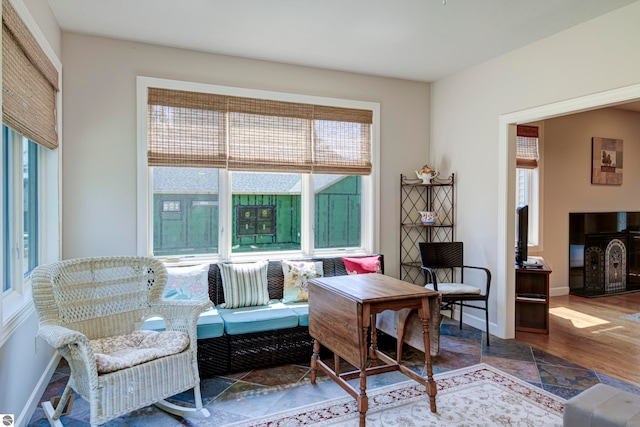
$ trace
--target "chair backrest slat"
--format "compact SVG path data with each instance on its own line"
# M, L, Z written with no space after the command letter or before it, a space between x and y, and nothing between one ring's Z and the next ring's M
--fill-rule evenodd
M419 244L422 267L423 266L434 268L455 268L463 266L463 242L420 242Z
M422 267L428 267L442 271L436 272L439 282L444 280L454 282L456 271L459 272L461 281L463 280L462 273L462 266L464 265L463 256L463 242L420 242L419 247Z

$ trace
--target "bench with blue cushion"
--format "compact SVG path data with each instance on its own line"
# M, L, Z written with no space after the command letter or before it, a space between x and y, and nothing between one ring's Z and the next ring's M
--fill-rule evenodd
M209 298L216 307L206 311L201 315L197 325L198 343L198 360L199 370L201 378L280 364L309 362L312 353L313 341L308 332L308 302L283 303L284 274L280 260L269 261L267 274L269 301L268 305L234 308L223 308L225 301L221 272L218 264L209 264L208 275L208 286ZM348 274L341 257L305 259L322 263L323 276L327 277ZM150 318L143 325L143 329L164 330L164 321L159 318ZM383 267L383 258L380 254L380 266Z

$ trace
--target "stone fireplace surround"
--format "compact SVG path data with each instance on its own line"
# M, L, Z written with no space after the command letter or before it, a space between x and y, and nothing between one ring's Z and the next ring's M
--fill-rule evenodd
M570 213L569 230L570 294L590 297L616 294L640 290L640 212L594 212L592 213Z

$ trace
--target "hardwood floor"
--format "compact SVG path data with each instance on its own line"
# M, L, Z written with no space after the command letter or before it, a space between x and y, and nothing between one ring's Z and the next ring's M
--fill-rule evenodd
M620 316L640 313L640 292L628 294L591 298L568 295L550 298L550 330L549 335L520 332L516 332L516 340L609 376L640 387L640 318L636 321L625 319Z

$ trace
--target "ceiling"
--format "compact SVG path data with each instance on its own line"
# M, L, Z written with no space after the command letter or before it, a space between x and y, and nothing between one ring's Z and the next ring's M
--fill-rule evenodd
M211 0L48 0L62 30L255 59L426 82L431 82L574 26L639 0Z

